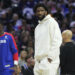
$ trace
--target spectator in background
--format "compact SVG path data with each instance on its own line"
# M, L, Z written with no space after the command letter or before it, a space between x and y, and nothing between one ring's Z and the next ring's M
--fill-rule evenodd
M35 64L34 60L32 56L27 56L25 60L26 60L27 64L24 64L23 68L22 66L22 71L23 75L34 75L33 70L34 64Z
M21 67L25 65L23 64L27 64L25 60L27 56L27 51L26 50L22 50L20 53L19 62L19 66Z
M71 21L70 27L73 34L72 39L73 40L75 41L75 21L73 21L72 23Z
M72 18L74 11L73 13L73 8L70 4L68 8L69 9L68 13L65 14L67 15L65 15L68 20L69 24L72 20Z
M27 21L27 23L31 24L32 19L34 12L33 14L33 9L29 7L25 7L23 10L23 15Z
M7 15L6 12L3 12L1 18L3 22L3 23L6 27L8 23Z
M7 13L6 11L8 17L7 17L9 21L10 22L12 18L13 14L12 8L10 7L6 9Z
M72 21L70 23L70 27L73 34L72 38L75 42L75 14L73 14L72 17Z
M28 37L25 35L24 35L21 40L21 48L25 47L26 49L28 45Z
M67 29L69 29L69 24L67 18L64 18L62 22L61 21L61 26L60 29L61 27L61 32Z
M62 32L63 42L63 43L60 49L60 65L61 71L61 75L75 75L75 57L74 59L75 55L75 42L73 41L72 40L72 31L70 30L65 30Z
M33 49L33 44L34 44L32 40L29 40L28 43L28 47L32 47Z
M61 8L57 8L57 12L53 13L53 17L58 21L60 28L61 26L61 25L63 22L63 15L61 11Z
M23 19L22 21L22 25L21 32L26 31L26 27L27 25L26 20Z
M14 23L13 28L16 30L14 31L19 31L17 30L21 29L22 25L22 21L19 17L19 15L15 13L14 15L13 13L12 19Z

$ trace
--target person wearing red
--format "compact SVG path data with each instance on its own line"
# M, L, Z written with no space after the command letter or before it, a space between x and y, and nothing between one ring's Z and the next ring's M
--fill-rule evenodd
M0 75L13 75L14 70L12 69L13 67L18 65L18 51L16 43L12 34L5 32L4 33L3 26L3 25L1 21L0 22Z

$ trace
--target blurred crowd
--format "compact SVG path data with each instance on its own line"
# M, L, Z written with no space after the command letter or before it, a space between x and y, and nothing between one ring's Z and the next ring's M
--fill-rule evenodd
M72 39L75 40L75 0L0 0L0 20L2 20L4 25L4 31L12 33L15 38L18 48L19 54L19 64L22 70L22 72L24 75L28 74L26 75L33 75L34 58L34 30L36 26L38 23L38 21L35 14L34 13L33 9L36 4L39 3L45 3L43 4L47 5L49 12L54 18L58 21L60 29L61 29L61 33L63 30L70 29L71 29L72 33L73 31L73 35Z

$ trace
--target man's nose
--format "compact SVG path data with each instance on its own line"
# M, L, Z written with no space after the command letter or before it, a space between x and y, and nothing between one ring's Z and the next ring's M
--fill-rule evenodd
M39 11L39 14L42 14L42 11Z

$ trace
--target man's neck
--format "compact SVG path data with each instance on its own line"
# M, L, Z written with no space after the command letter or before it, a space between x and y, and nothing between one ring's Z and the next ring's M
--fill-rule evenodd
M67 39L66 41L65 39L65 43L69 42L73 42L72 41L71 39Z

